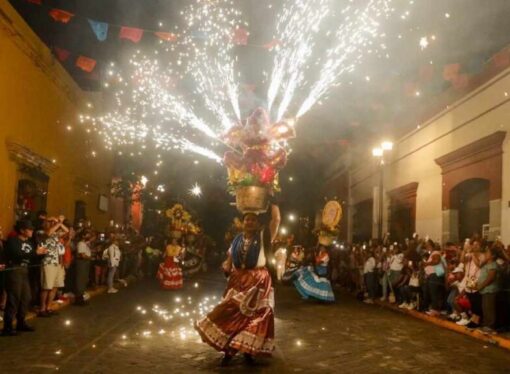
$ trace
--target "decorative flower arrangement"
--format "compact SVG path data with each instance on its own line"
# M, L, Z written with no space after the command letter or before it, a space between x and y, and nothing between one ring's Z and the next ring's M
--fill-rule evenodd
M170 226L171 230L176 231L184 231L186 225L190 223L191 217L190 213L185 210L181 204L175 204L171 209L166 210L166 215L170 220Z
M225 153L224 161L228 169L228 181L229 191L233 194L238 187L247 186L255 186L267 188L272 193L280 191L278 179L278 173L286 164L289 151L286 141L296 136L292 121L284 121L271 124L267 111L262 108L257 108L247 120L245 125L240 124L235 126L224 136L224 140L233 150Z

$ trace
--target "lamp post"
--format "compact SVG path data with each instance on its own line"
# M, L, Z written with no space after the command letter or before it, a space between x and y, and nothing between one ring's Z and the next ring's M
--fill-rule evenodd
M393 148L393 143L388 141L384 141L377 147L372 150L372 155L378 160L379 166L379 186L378 217L378 239L382 241L383 235L383 217L384 201L383 203L384 195L384 163L385 165L384 154L390 152Z

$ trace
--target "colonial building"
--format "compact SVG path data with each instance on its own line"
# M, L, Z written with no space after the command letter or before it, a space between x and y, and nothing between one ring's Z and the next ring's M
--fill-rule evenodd
M367 146L366 157L362 158L345 155L330 171L330 178L327 190L334 191L343 197L347 218L345 224L344 239L365 240L378 237L379 222L382 218L382 233L389 232L393 238L401 240L412 236L415 232L439 241L460 241L478 232L493 240L501 235L503 242L510 242L510 137L507 133L510 129L510 69L503 70L491 68L487 68L461 95L454 98L445 96L442 107L422 123L414 124L414 129L397 139L393 139L393 150L385 153L383 160L374 158L369 153L372 148ZM383 193L378 192L382 185Z
M111 157L98 149L96 154L91 138L76 125L79 112L87 103L86 94L82 91L45 46L7 1L0 1L0 179L0 223L7 232L17 217L34 215L37 210L45 209L51 214L62 214L72 219L87 217L99 227L104 227L111 218L109 211L109 189L113 165Z

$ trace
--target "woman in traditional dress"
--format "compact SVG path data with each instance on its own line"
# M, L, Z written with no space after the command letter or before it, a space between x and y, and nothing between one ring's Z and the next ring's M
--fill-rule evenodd
M334 302L335 298L330 281L327 277L328 275L328 267L330 259L327 248L324 246L319 244L315 254L314 265L301 268L296 273L297 278L294 282L295 287L304 299L314 298L315 299L326 302Z
M163 289L170 290L179 289L183 287L183 280L182 271L178 264L178 256L181 254L182 248L178 243L177 239L173 237L171 244L167 245L165 252L165 258L164 262L160 264L157 274L157 279L159 280L160 284Z
M290 256L287 260L285 271L282 278L283 282L289 282L293 281L297 271L302 265L304 258L304 251L303 247L299 246L295 246L292 248L292 252Z
M259 217L253 213L245 213L243 219L243 232L235 237L228 252L228 257L223 266L223 270L229 275L227 288L221 303L217 306L207 315L196 323L195 327L204 341L217 350L225 353L221 365L226 366L237 352L242 352L248 364L253 363L253 356L271 355L274 348L274 293L271 276L266 265L272 262L271 244L277 233L280 220L280 212L278 206L271 205L271 219L268 229L263 229Z

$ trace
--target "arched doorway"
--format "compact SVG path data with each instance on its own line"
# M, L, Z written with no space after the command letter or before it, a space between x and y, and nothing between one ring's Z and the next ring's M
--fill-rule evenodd
M482 235L482 226L490 223L490 181L486 179L475 178L466 180L460 183L450 191L450 200L452 210L456 211L458 215L457 233L460 241L471 237L475 234ZM456 228L452 227L452 231Z

